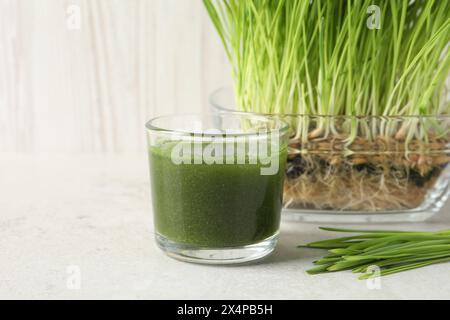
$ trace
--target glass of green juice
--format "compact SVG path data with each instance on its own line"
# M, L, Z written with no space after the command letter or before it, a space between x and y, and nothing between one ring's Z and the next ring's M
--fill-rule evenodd
M185 261L210 264L226 264L243 263L263 258L273 251L278 239L282 201L284 172L287 154L288 124L275 117L233 113L208 115L190 114L165 116L152 119L146 124L147 132L155 235L158 246L171 257Z

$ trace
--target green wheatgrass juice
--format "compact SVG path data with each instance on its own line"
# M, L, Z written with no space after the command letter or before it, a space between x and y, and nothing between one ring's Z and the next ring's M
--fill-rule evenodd
M174 143L165 143L161 145L150 147L149 153L155 228L158 234L174 242L202 247L217 248L236 247L258 243L276 234L279 228L282 202L283 181L287 152L285 147L274 154L269 154L272 159L277 157L279 168L275 175L261 175L261 167L268 167L260 161L256 164L218 164L176 164L170 159Z

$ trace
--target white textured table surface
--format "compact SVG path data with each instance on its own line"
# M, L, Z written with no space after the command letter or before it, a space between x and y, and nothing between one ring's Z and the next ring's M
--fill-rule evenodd
M296 249L297 244L317 240L324 237L313 224L283 223L280 242L274 254L259 264L234 267L203 266L179 262L165 256L156 246L153 240L147 164L145 155L132 157L106 156L33 156L3 154L0 158L0 298L89 298L208 299L357 299L450 298L450 273L448 263L381 278L380 289L375 289L349 272L310 276L305 273L314 259L324 252ZM450 227L450 210L448 206L438 217L426 223L391 226L395 228L436 230ZM80 288L73 287L76 270L80 271Z

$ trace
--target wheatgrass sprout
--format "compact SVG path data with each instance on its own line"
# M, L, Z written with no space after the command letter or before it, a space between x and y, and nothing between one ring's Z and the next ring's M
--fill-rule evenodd
M450 102L449 98L450 44L450 1L445 0L204 0L204 4L221 39L231 64L237 108L241 111L280 115L290 123L291 128L283 207L303 210L348 211L400 211L419 208L433 192L443 194L436 186L443 186L446 173L450 167Z
M379 277L435 264L450 261L450 230L435 232L398 231L378 230L359 230L328 228L319 228L327 231L353 233L362 233L357 235L331 239L311 243L299 247L327 249L329 254L313 263L317 266L307 271L310 274L315 274L347 270L351 270L355 273L363 273L358 279L367 279L375 275L369 272L374 265L380 269Z
M450 68L450 1L434 0L316 0L306 1L284 0L203 0L224 45L233 67L237 104L240 109L246 111L283 114L366 116L442 115L450 113L446 83ZM358 123L349 124L349 132L352 138L356 137ZM390 131L388 122L384 127L372 128L372 135L377 136L381 130ZM373 18L380 22L379 29L370 26L367 21ZM375 6L379 9L380 17L373 17L369 9ZM413 124L406 124L403 130L407 136L408 127L415 128ZM325 121L320 126L325 127L330 124ZM417 136L418 132L409 132L413 136Z

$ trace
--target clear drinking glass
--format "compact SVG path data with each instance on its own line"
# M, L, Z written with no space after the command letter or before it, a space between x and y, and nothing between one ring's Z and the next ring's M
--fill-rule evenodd
M282 203L283 183L287 153L287 140L288 124L275 117L269 117L249 115L191 115L162 116L149 121L146 126L147 130L155 232L157 245L170 256L182 260L200 263L221 264L240 263L260 259L273 251L278 238Z

